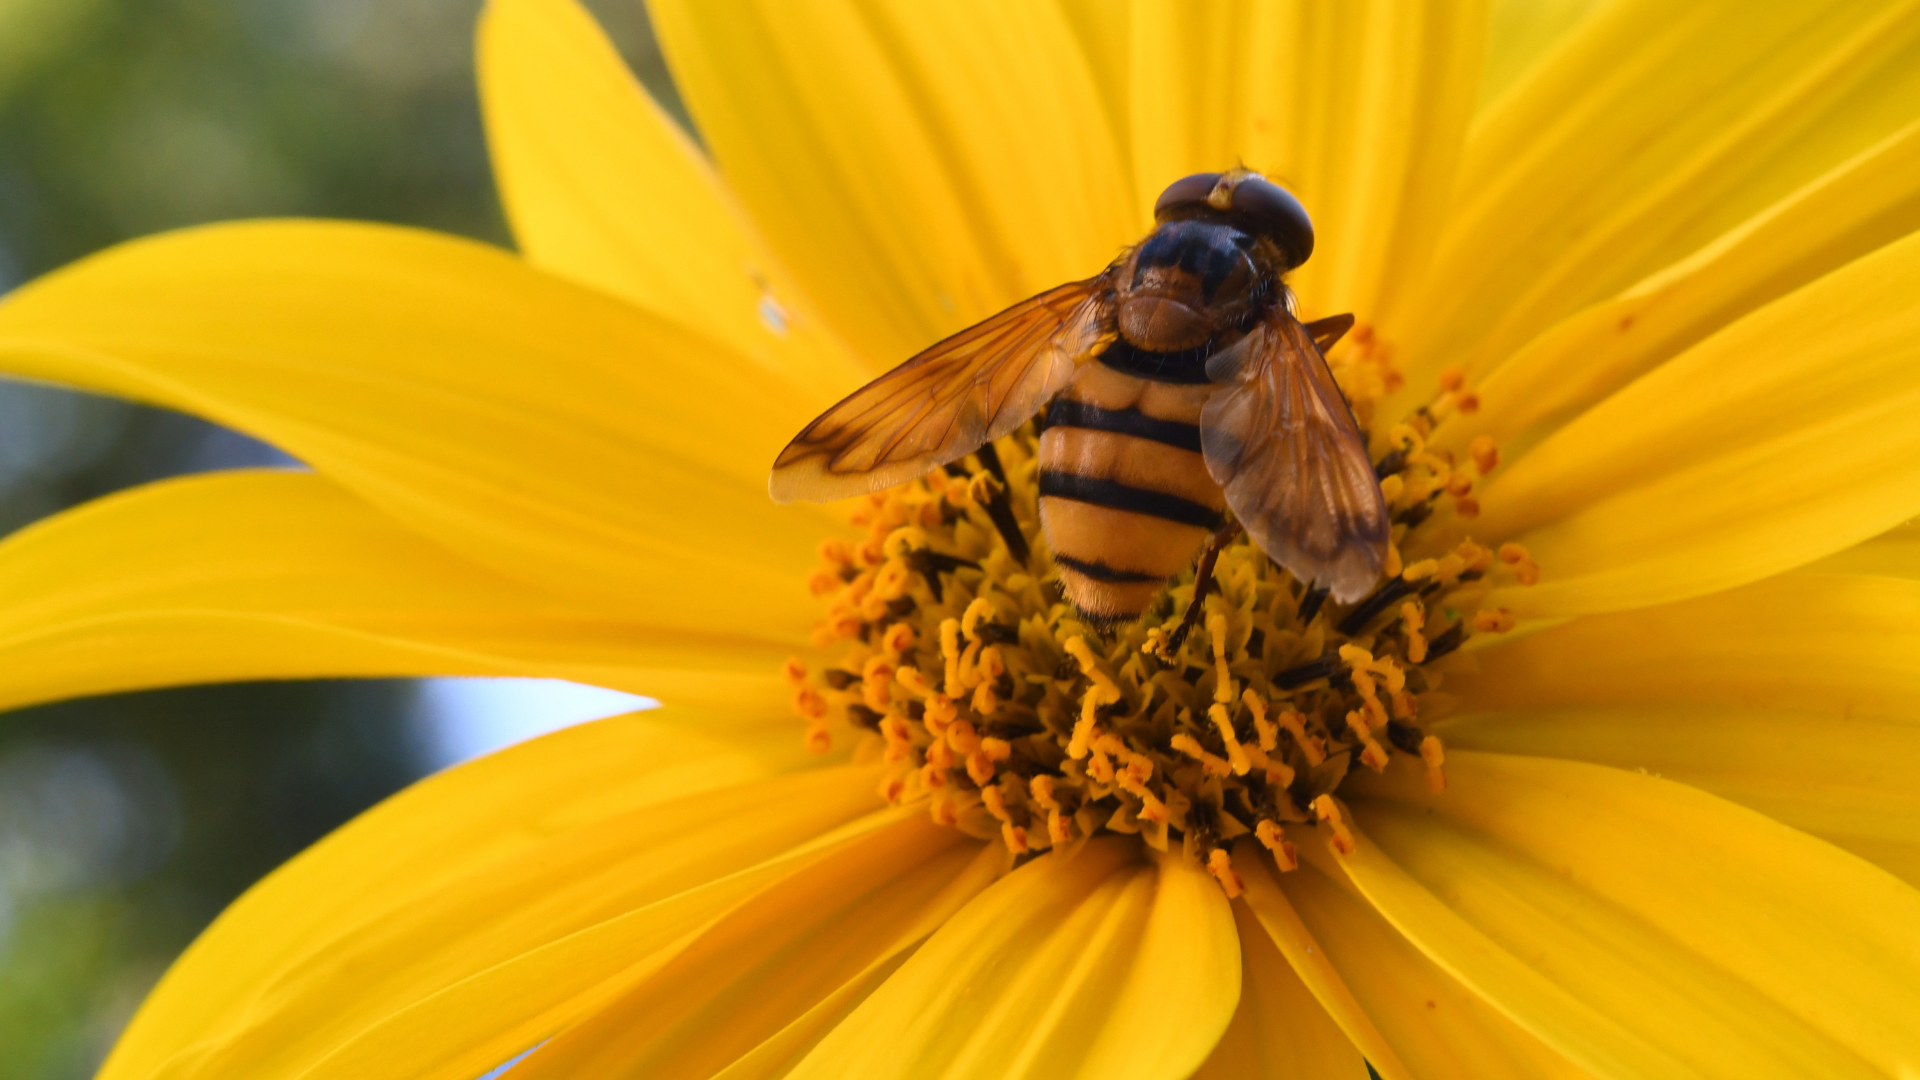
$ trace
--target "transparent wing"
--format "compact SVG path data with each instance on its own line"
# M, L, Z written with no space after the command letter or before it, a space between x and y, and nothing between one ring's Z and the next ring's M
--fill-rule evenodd
M1255 543L1301 580L1329 588L1337 601L1352 602L1367 594L1379 580L1387 552L1389 514L1359 429L1308 329L1284 311L1278 311L1239 342L1209 360L1208 376L1219 384L1201 413L1202 446L1209 473L1224 489L1229 506Z
M802 430L776 458L768 485L775 502L834 500L898 485L966 455L1030 419L1068 383L1077 361L1096 350L1107 339L1111 298L1107 274L1043 292L934 345L842 400Z

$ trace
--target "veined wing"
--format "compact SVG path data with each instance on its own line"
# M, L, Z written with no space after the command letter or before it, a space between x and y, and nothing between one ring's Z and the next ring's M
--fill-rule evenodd
M1025 423L1068 383L1076 364L1108 340L1112 302L1107 273L1037 295L935 344L847 397L804 428L777 457L768 483L775 502L834 500L898 485L963 456Z
M1202 446L1209 473L1223 488L1230 508L1255 543L1302 581L1328 587L1337 601L1352 602L1367 594L1379 580L1386 556L1389 528L1388 509L1356 422L1308 328L1280 309L1235 345L1208 360L1208 376L1221 385L1208 400L1201 417Z

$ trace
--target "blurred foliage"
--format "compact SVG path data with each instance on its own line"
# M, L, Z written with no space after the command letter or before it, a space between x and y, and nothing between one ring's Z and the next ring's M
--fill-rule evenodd
M131 236L217 220L262 215L332 216L407 223L508 243L491 182L472 77L472 31L481 0L0 0L0 291ZM409 782L428 766L410 683L338 682L187 688L40 706L0 718L0 1079L69 1080L90 1076L126 1019L171 958L245 886L353 814ZM0 535L110 491L186 472L292 462L267 446L188 417L50 388L0 381ZM678 112L638 0L591 3L643 79Z

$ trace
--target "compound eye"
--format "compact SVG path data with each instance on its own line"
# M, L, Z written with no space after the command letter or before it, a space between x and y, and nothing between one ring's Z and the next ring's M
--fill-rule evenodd
M1290 268L1306 262L1314 247L1314 236L1311 222L1301 203L1289 192L1262 177L1249 176L1233 188L1231 199L1231 217L1240 227L1268 236L1286 252Z
M1223 174L1215 172L1195 174L1177 180L1167 187L1157 200L1154 209L1156 221L1164 221L1168 214L1177 210L1206 206L1208 197L1218 184Z

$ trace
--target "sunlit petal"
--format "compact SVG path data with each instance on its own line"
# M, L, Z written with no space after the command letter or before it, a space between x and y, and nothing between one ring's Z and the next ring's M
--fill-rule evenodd
M832 397L859 378L859 366L828 337L778 271L702 154L633 77L591 17L573 0L492 0L481 19L478 56L481 92L496 179L521 250L535 266L611 292L714 338L801 384Z
M1584 413L1496 478L1484 494L1485 517L1474 526L1491 536L1521 535L1549 575L1536 590L1513 590L1499 598L1517 609L1552 614L1640 606L1731 587L1816 559L1882 532L1920 510L1920 428L1908 420L1920 397L1920 314L1909 298L1920 284L1920 233L1855 261L1728 327Z
M1732 803L1656 777L1572 762L1462 752L1448 757L1449 789L1443 797L1430 797L1415 770L1357 784L1354 811L1364 832L1342 864L1366 898L1429 956L1539 1038L1597 1074L1612 1076L1885 1076L1920 1052L1910 1018L1920 1006L1920 947L1911 930L1920 920L1920 892L1860 859Z
M798 848L875 806L868 771L842 768L777 778L768 736L792 746L790 734L711 712L688 717L709 729L698 734L658 713L583 725L504 751L424 781L321 842L248 892L177 962L123 1037L102 1077L195 1076L475 1076L595 1010L665 956L675 942L756 890L832 848Z
M1539 336L1475 383L1483 405L1478 413L1450 421L1436 436L1437 444L1457 450L1482 433L1504 442L1593 405L1666 359L1754 309L1920 227L1920 121L1870 147L1681 260L1640 281L1617 296L1584 310Z
M1278 879L1302 923L1375 1020L1393 1056L1368 1051L1369 1061L1384 1080L1475 1080L1486 1077L1521 1076L1573 1080L1589 1075L1518 1027L1414 947L1351 884L1317 838L1299 847L1303 865Z
M540 273L502 251L421 231L348 223L270 222L200 228L121 246L28 285L0 302L0 370L132 397L197 413L273 442L428 537L502 572L608 605L676 608L692 619L750 605L775 625L803 626L806 597L790 585L808 570L821 516L775 508L764 495L764 473L780 443L820 403L709 340L698 338L612 298Z
M1475 124L1461 168L1458 201L1419 305L1419 320L1406 331L1415 385L1443 364L1474 364L1509 352L1554 322L1675 260L1920 115L1920 11L1912 4L1871 1L1810 6L1708 3L1679 10L1655 0L1611 4L1556 49Z
M821 1002L839 995L850 985L870 992L919 942L998 876L1004 859L958 831L940 827L921 814L872 841L830 855L748 901L706 930L672 961L584 1023L555 1039L521 1066L524 1080L589 1076L644 1076L655 1080L708 1078L773 1041L780 1042L790 1064L808 1047L779 1039Z
M32 526L0 543L0 703L9 706L108 692L202 682L350 676L495 675L568 679L683 701L755 695L778 703L772 674L790 644L764 638L755 620L743 619L730 634L692 635L682 625L615 619L474 566L399 526L320 476L298 472L243 472L165 482L91 504Z
M1194 1076L1196 1080L1265 1080L1274 1076L1305 1080L1352 1080L1365 1074L1365 1060L1290 967L1247 904L1235 904L1234 915L1239 934L1243 964L1240 1001L1233 1018L1210 1057Z
M677 84L724 175L782 261L835 326L874 367L891 366L933 341L1025 296L1099 271L1138 230L1094 79L1063 15L1052 5L1001 0L961 7L907 2L662 0L649 6Z
M1240 958L1231 908L1210 877L1174 856L1146 861L1132 844L1097 840L1070 860L1050 855L1022 867L967 905L793 1071L792 1077L1110 1077L1135 1080L1188 1077L1202 1062L1228 1023L1239 995Z

